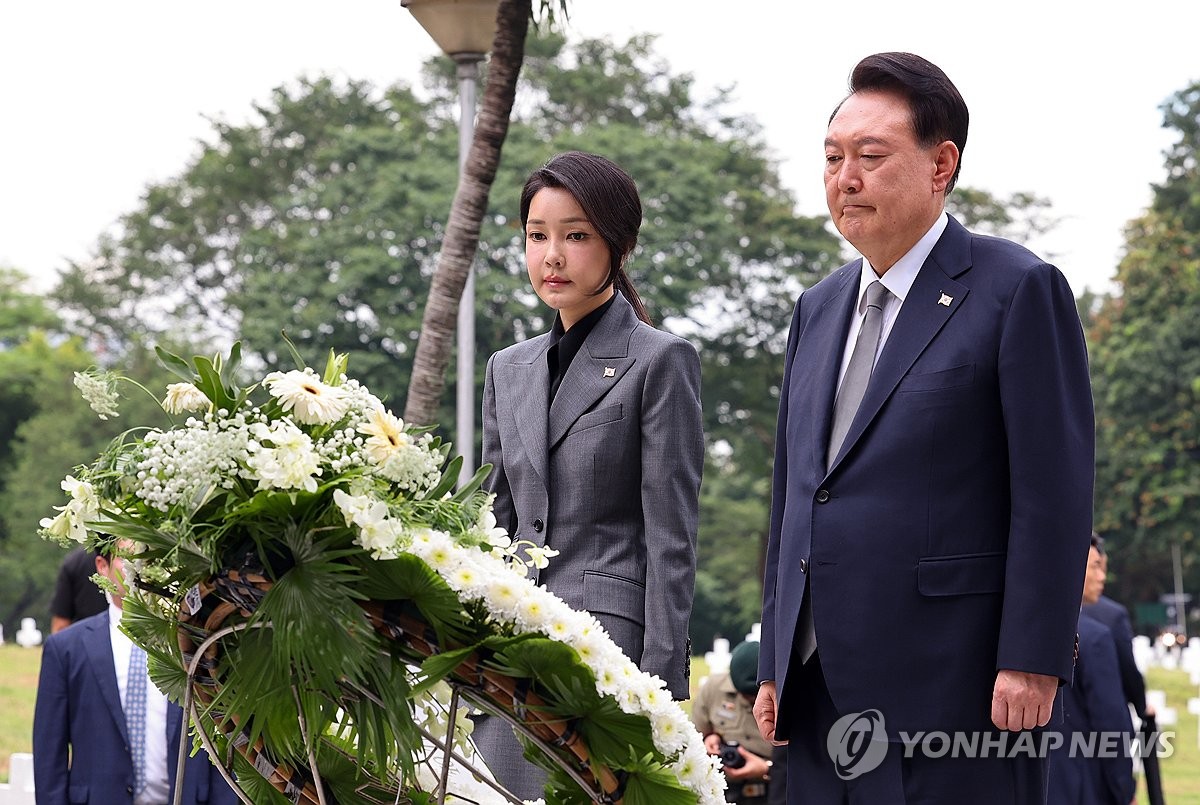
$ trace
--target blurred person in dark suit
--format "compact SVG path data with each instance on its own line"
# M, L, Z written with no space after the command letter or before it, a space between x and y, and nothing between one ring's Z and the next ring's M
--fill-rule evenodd
M1143 720L1154 715L1153 708L1146 703L1145 681L1136 663L1132 648L1134 635L1128 610L1121 604L1104 594L1107 576L1108 560L1103 538L1093 532L1092 545L1094 553L1090 554L1084 589L1082 613L1098 621L1108 627L1116 643L1122 686L1126 700L1133 708L1138 717Z
M1123 690L1116 645L1111 631L1097 620L1081 613L1078 626L1078 653L1071 685L1063 687L1064 724L1062 730L1062 743L1049 754L1049 803L1056 805L1130 805L1137 790L1129 748L1135 733ZM1092 578L1100 564L1100 554L1094 540L1089 553L1086 590L1094 589Z
M97 554L80 546L69 551L60 564L51 605L51 634L58 632L77 621L106 611L108 605L102 590L91 580L96 568Z

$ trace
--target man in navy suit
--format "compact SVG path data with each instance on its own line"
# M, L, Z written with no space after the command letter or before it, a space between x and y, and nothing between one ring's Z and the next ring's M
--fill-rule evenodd
M1133 725L1123 689L1117 645L1110 628L1082 612L1078 623L1079 649L1072 685L1064 688L1065 720L1062 743L1049 756L1049 801L1056 805L1129 805L1134 799L1136 787L1129 747L1134 737ZM1094 593L1096 575L1103 577L1102 555L1094 538L1089 552L1087 582L1084 588L1084 602Z
M1082 613L1108 627L1115 641L1122 688L1127 701L1133 708L1139 719L1153 718L1155 714L1152 707L1147 705L1144 678L1136 663L1132 648L1134 636L1128 610L1121 604L1104 594L1108 567L1103 538L1093 532L1084 589Z
M112 592L108 610L82 620L49 637L44 646L34 714L33 743L36 802L40 805L66 805L70 803L95 803L99 805L166 805L174 802L177 758L183 718L182 708L166 700L144 673L139 687L145 693L141 719L129 719L131 690L140 689L129 668L134 645L119 628L123 596ZM188 805L233 805L240 801L203 750L186 761L182 802ZM96 556L96 570L123 590L122 558ZM131 729L144 732L141 780L136 777Z
M963 98L941 69L912 53L884 53L865 58L853 71L849 93L831 117L825 142L827 200L834 224L861 255L803 293L796 304L787 350L776 443L771 526L766 564L757 717L765 738L788 742L789 803L1032 803L1045 801L1045 757L996 750L997 742L1051 722L1058 687L1071 679L1079 603L1091 522L1094 463L1094 424L1085 344L1071 289L1060 271L1013 242L973 234L945 213L945 198L957 179L969 118ZM988 737L991 750L949 754L902 750L903 737L934 731Z

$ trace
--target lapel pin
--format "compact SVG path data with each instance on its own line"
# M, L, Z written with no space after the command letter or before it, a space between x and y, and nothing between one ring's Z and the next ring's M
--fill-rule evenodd
M615 367L604 367L604 377L615 377Z
M953 301L952 297L944 293L942 293L938 302L939 305L945 306L949 307Z

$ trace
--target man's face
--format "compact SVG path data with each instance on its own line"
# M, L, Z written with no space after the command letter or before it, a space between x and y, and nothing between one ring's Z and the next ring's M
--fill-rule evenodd
M97 573L109 579L116 586L116 592L110 592L114 604L121 609L127 586L127 580L125 570L125 559L120 556L113 556L110 560L101 555L96 557L95 561Z
M825 188L830 215L839 232L881 272L887 270L924 235L944 206L944 192L958 159L958 150L950 141L927 147L919 146L911 124L909 107L903 98L891 93L868 91L856 93L847 98L829 124L825 145Z
M1085 578L1083 596L1083 604L1093 604L1097 602L1104 591L1106 576L1106 557L1099 552L1095 547L1090 547Z

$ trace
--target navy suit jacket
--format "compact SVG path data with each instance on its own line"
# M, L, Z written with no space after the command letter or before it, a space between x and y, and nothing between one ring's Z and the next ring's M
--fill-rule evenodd
M130 805L135 774L129 752L126 723L120 697L109 634L109 614L107 610L51 635L44 645L34 714L33 745L36 802L40 805L65 805L69 803L97 803L101 805ZM183 802L187 805L233 805L240 801L202 750L186 761ZM162 736L168 745L167 761L173 799L175 790L177 757L183 718L182 708L168 702L166 735Z
M1122 686L1126 699L1134 708L1139 717L1143 717L1146 709L1145 681L1141 672L1137 666L1132 647L1134 637L1128 610L1118 602L1106 596L1102 595L1095 604L1083 605L1082 614L1091 617L1108 627L1115 641Z
M1050 753L1049 786L1048 802L1058 805L1126 805L1132 801L1135 791L1132 761L1126 753L1127 742L1133 739L1133 726L1123 691L1113 636L1107 626L1082 614L1079 620L1079 655L1073 682L1064 692L1065 727L1063 745ZM1117 750L1090 757L1078 747L1104 747L1103 739L1091 735L1123 735L1120 743L1114 742L1108 748Z
M878 360L858 413L828 472L826 458L840 360L858 295L861 259L845 265L799 296L791 325L780 404L774 472L771 527L766 564L759 678L777 681L779 738L789 734L789 673L802 598L809 587L821 661L831 697L840 713L879 709L889 730L991 730L991 695L998 668L1071 677L1076 622L1091 528L1094 463L1094 423L1085 343L1072 292L1060 272L1013 242L971 234L952 218L912 284Z

